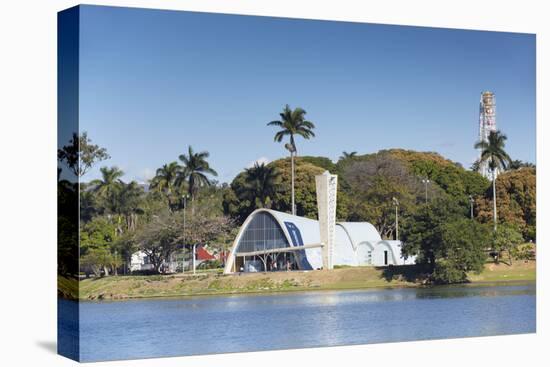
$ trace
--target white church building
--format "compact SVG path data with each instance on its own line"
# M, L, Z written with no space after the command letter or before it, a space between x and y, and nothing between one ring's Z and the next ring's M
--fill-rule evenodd
M401 254L401 241L383 240L374 226L366 222L335 222L337 176L325 173L316 177L317 196L319 216L319 221L268 209L256 209L243 223L235 239L223 273L268 271L275 270L306 270L331 269L335 266L381 266L414 264L415 258L404 258Z

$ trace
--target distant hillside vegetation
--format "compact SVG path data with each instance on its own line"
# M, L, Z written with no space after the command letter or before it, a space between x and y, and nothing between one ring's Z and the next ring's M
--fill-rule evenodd
M497 210L499 222L513 224L522 232L524 239L536 241L536 168L519 168L519 169L507 171L499 175L497 179ZM476 216L483 222L492 222L492 189L488 188L484 194L476 200Z
M491 182L478 173L469 170L435 152L421 152L399 149L387 149L375 153L341 158L336 164L326 157L305 156L297 158L295 164L296 174L295 183L297 214L312 218L317 218L316 196L314 176L327 170L339 175L337 219L343 221L367 221L374 224L384 238L393 238L395 234L395 215L394 196L399 202L400 221L404 223L422 206L426 204L426 193L429 203L435 200L449 200L459 205L466 218L470 216L470 195L475 199L475 215L482 223L491 219ZM501 175L497 181L497 190L500 200L499 207L502 212L501 221L518 225L526 238L533 238L535 214L535 174L533 168L521 168L521 172L516 169ZM233 181L230 186L231 190L224 198L225 211L241 222L259 206L239 194L246 190L246 172L242 171ZM268 167L274 167L279 175L277 194L270 198L269 208L290 212L290 158L284 158L269 163ZM427 185L422 182L423 178L430 181Z

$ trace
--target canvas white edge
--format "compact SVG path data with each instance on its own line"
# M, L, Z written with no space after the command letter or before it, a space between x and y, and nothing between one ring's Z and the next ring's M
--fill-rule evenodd
M21 0L1 3L0 8L0 155L2 172L0 182L0 220L2 231L0 242L4 247L24 245L32 250L22 263L9 258L9 251L4 252L5 257L0 271L2 275L2 303L0 315L1 364L7 366L25 365L66 366L77 364L55 354L56 322L56 202L55 198L56 96L56 11L78 4L74 1L57 0L39 1ZM402 1L371 2L344 0L335 1L265 0L261 1L195 0L135 0L131 1L114 0L110 1L93 1L93 4L188 10L210 12L358 21L365 22L537 33L537 166L538 205L537 334L325 348L126 361L98 363L98 366L206 366L214 365L237 366L260 365L264 366L289 365L333 366L342 364L420 366L440 364L455 366L495 365L504 366L544 366L550 331L549 312L549 277L548 273L549 251L545 243L550 231L544 224L548 220L549 196L547 189L550 148L542 143L550 141L548 125L542 122L549 120L550 82L550 33L544 2L528 0L520 1ZM32 272L21 271L26 267L36 269Z

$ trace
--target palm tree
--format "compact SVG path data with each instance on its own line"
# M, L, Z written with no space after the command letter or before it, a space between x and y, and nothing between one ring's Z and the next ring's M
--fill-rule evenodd
M157 190L165 196L168 202L169 209L173 212L174 206L174 201L179 199L174 197L179 193L178 186L179 183L178 178L181 174L183 170L181 166L175 161L168 164L164 164L161 168L157 169L155 177L151 181L151 188Z
M181 185L186 181L188 185L188 191L191 198L191 202L192 206L191 211L194 215L194 200L200 187L211 186L212 183L208 176L210 175L217 176L217 172L209 166L207 159L210 154L206 151L195 153L190 145L188 148L188 154L181 154L179 157L183 164L183 168L177 180L177 184Z
M491 172L493 195L493 209L494 229L496 232L497 226L497 217L496 194L496 183L497 173L500 171L506 170L511 161L511 159L504 148L507 137L499 131L491 131L486 142L484 139L475 144L475 149L481 149L481 155L479 160L475 166L479 168L482 163L487 163Z
M124 172L114 165L113 167L101 167L100 170L102 177L101 179L91 180L90 185L94 187L93 190L107 203L106 208L113 213L117 212L119 208L118 201L118 194L123 184L121 178L124 174Z
M275 167L268 166L263 163L259 164L256 162L254 166L245 170L245 175L244 196L248 197L250 201L255 203L256 207L261 207L263 208L270 207L270 203L277 193L278 185L280 182L280 174Z
M128 184L123 186L119 193L119 201L120 211L124 216L126 220L126 228L128 231L132 231L136 229L137 221L137 215L143 213L143 209L141 208L142 200L143 189L136 181L132 181Z
M295 215L294 182L294 156L297 155L297 148L295 142L295 136L301 136L305 139L310 139L311 137L315 137L313 130L315 126L312 122L305 120L306 111L302 108L298 107L293 110L287 104L280 115L281 120L270 121L267 125L270 126L274 126L282 128L274 135L274 141L279 142L286 136L290 136L290 143L285 144L285 148L290 151L291 161L291 206L292 214Z
M355 151L353 151L349 153L345 151L343 151L343 155L338 159L343 160L344 160L353 158L357 156L357 152Z

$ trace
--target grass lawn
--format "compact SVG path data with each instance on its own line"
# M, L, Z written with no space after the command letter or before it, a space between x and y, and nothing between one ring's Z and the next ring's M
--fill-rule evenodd
M378 268L370 267L354 267L336 269L329 271L254 273L238 275L225 275L209 273L198 274L194 276L189 274L141 276L115 276L80 280L79 294L76 283L60 276L58 281L63 295L86 300L142 298L151 297L167 297L245 293L275 292L340 289L358 289L388 287L413 287L422 286L421 279L415 278L416 273L413 266ZM536 262L517 261L511 266L504 264L486 264L484 271L480 275L471 274L469 278L473 284L508 282L515 281L534 281L536 276Z

